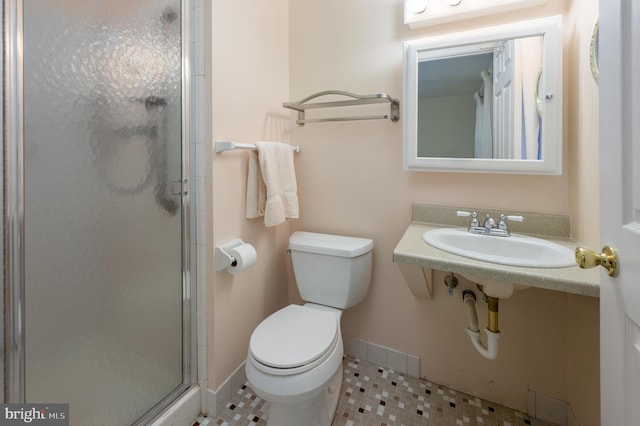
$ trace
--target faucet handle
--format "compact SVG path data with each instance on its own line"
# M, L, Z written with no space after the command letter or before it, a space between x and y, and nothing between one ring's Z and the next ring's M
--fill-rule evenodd
M507 215L501 214L499 219L498 228L499 229L503 230L507 230L507 226L506 222L507 220L515 222L522 222L524 221L524 217L519 215Z
M479 226L479 223L477 217L477 212L473 212L461 211L457 210L459 211L456 211L456 216L461 217L469 217L473 218L471 220L470 227L475 227Z

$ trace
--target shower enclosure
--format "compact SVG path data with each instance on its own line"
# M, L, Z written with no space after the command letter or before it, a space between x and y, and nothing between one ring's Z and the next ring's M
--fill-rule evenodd
M147 422L193 384L195 377L192 349L189 241L190 232L188 182L189 125L188 42L190 6L179 0L4 0L3 51L3 81L4 305L4 401L19 403L69 403L71 425L125 425Z

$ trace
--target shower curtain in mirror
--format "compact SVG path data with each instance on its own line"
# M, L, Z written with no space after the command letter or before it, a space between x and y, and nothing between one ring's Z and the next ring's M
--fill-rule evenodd
M474 93L474 99L476 103L476 115L475 128L474 151L475 158L493 158L493 120L492 116L493 106L493 84L491 74L488 70L481 71L482 84L480 90Z
M521 159L526 160L539 160L541 153L540 141L542 121L538 111L537 88L538 90L538 78L541 71L542 41L542 37L530 37L516 40L516 51L518 55L519 69L522 91L521 95L522 113L522 154Z

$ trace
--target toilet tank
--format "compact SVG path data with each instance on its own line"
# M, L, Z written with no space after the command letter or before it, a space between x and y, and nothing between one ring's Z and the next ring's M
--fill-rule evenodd
M361 302L366 296L369 290L371 281L373 240L369 239L307 232L295 232L290 236L289 243L296 283L302 299L308 302L344 309L351 307Z

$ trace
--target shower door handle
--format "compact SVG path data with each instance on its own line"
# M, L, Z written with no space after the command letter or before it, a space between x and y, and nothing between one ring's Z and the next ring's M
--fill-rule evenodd
M172 194L178 196L184 196L188 195L188 179L184 178L186 179L175 179L171 180L173 189Z

